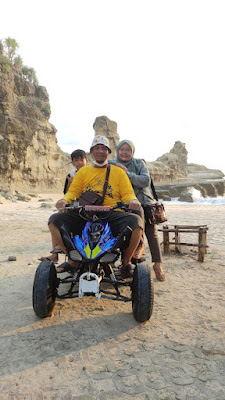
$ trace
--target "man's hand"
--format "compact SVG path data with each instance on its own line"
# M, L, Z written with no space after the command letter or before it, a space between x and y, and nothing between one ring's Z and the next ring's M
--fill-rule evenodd
M56 204L56 208L62 211L65 211L65 207L68 203L69 204L66 200L62 199L61 199L59 200L58 200Z
M138 210L141 206L141 204L138 200L134 199L130 201L129 204L129 208L131 209Z

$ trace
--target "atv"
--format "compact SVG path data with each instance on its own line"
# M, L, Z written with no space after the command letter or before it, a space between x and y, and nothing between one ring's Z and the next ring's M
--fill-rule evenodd
M33 285L33 308L36 315L41 318L44 318L51 315L57 298L61 299L66 298L89 296L94 296L98 300L102 297L106 297L111 299L125 301L131 301L134 318L139 322L144 322L150 319L153 310L154 290L150 267L146 262L136 263L133 276L127 279L122 277L119 265L121 261L124 249L128 246L131 233L129 228L122 232L116 237L113 236L109 225L107 221L107 216L115 210L120 210L125 212L129 212L128 205L119 201L113 209L107 206L73 206L69 205L68 210L71 212L77 212L85 219L86 223L81 235L72 235L63 226L61 230L63 241L67 250L68 257L72 260L78 262L78 267L73 272L69 272L64 278L60 278L56 271L56 267L53 261L49 260L42 261L37 268ZM130 296L128 297L121 294L120 287L128 286L130 289ZM69 290L66 290L63 294L59 294L59 288L64 284L69 284ZM112 290L106 290L102 287L104 283L110 284Z

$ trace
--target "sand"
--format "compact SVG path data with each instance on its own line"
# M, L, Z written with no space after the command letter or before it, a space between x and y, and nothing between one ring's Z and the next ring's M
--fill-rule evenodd
M57 300L53 315L45 319L39 319L34 313L32 306L32 287L39 256L49 254L50 246L50 236L46 222L54 209L54 203L60 196L56 194L42 194L28 202L7 203L0 205L0 229L1 235L0 250L0 306L1 328L0 353L0 399L65 399L161 399L165 400L182 399L225 399L225 333L225 293L224 289L225 253L224 243L225 205L166 204L169 224L208 224L208 253L203 264L197 261L196 249L183 248L182 253L178 255L174 253L163 257L163 263L167 278L165 282L154 281L155 291L154 310L150 321L142 324L136 322L131 311L131 304L102 298L98 301L94 298ZM17 261L8 261L8 256L16 256ZM46 209L42 204L49 205Z

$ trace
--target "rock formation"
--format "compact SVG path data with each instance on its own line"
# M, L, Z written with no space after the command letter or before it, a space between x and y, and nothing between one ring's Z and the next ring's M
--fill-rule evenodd
M110 158L115 158L116 156L116 149L118 144L120 140L119 136L117 132L117 123L111 120L105 116L96 117L93 127L95 131L95 135L102 135L106 136L109 140L112 151Z
M224 175L222 171L213 169L208 169L207 167L200 165L191 163L187 165L188 169L188 177L194 179L223 179Z
M41 189L62 187L62 183L65 177L65 173L66 165L69 161L69 155L63 152L57 144L56 133L56 128L48 122L50 115L50 107L48 94L45 88L26 81L21 75L16 73L10 66L4 62L3 56L0 60L0 170L0 189L4 190L8 188L21 189L29 189L36 188Z
M169 175L169 179L170 181L175 180L179 177L186 177L188 172L187 165L187 155L188 153L185 147L185 144L179 141L176 141L173 147L170 151L171 152L166 153L160 157L155 161L160 162L164 165L169 167L170 171Z

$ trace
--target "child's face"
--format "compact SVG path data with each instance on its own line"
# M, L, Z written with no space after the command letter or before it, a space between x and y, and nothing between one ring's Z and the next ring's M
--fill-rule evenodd
M79 157L77 158L73 158L72 163L74 167L78 170L82 167L85 166L86 166L86 165L88 161L86 158Z

